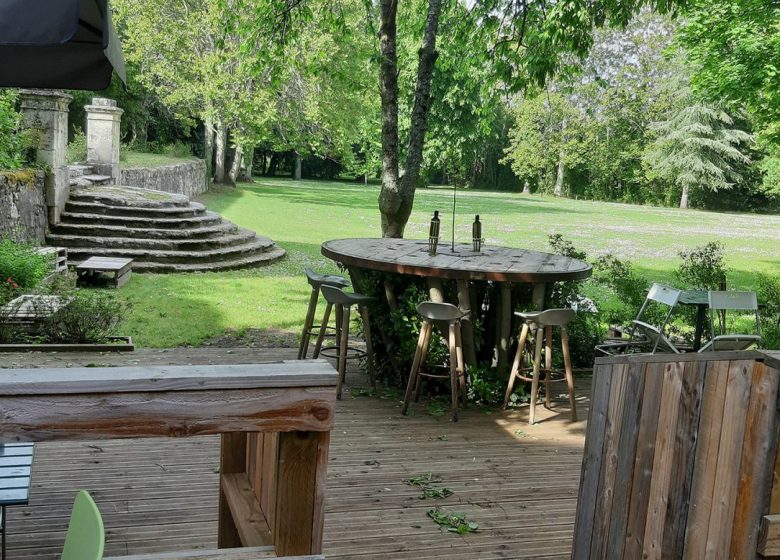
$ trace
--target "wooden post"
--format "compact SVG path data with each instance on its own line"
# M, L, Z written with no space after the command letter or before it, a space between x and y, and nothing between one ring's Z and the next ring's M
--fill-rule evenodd
M287 432L279 434L279 448L276 484L276 509L274 535L274 543L277 556L289 556L315 554L321 553L321 546L324 517L324 497L325 481L328 458L329 432Z
M469 281L465 280L457 280L458 298L458 304L461 311L468 314L461 320L461 324L463 339L463 348L466 363L470 366L477 365L474 332L473 312L471 302Z
M511 299L511 283L501 283L500 302L500 337L498 341L498 368L508 365L508 359L509 343L511 335L512 304Z
M533 285L532 304L535 310L539 310L540 311L545 309L545 303L546 283L537 283Z
M438 278L428 277L427 281L429 289L430 299L433 302L439 303L443 303L444 301L442 280Z
M236 473L242 473L246 471L246 448L247 434L242 432L221 434L220 475ZM218 548L225 548L241 547L242 544L237 527L233 519L222 485L220 483L219 500L218 527Z

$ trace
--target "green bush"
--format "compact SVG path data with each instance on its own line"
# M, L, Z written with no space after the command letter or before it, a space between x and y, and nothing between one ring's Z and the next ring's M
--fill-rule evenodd
M73 139L69 142L67 150L67 160L70 164L87 161L87 141L86 136L82 129L77 127L75 130Z
M0 170L12 170L26 166L34 160L34 149L37 145L38 136L37 131L23 128L21 114L16 110L17 94L14 90L0 90Z
M69 295L62 295L73 300L45 320L40 333L48 343L106 343L109 336L113 335L129 309L128 304L120 300L112 294L104 291L79 290Z
M689 250L678 253L682 261L676 272L677 279L687 288L706 290L718 290L726 282L727 268L725 264L723 245L719 242L710 242L702 246Z
M761 323L762 347L767 349L780 350L780 277L776 277L764 274L759 274L757 284L757 293L759 302L765 304L760 313Z
M37 252L37 247L31 244L21 243L5 238L0 241L0 279L6 282L10 279L22 289L34 289L52 270L52 255L42 255Z

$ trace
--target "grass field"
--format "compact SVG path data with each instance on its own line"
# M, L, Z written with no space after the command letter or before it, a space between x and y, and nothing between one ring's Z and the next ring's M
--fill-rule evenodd
M255 328L294 332L300 329L310 291L302 273L304 267L334 271L336 266L319 254L320 243L331 238L379 236L378 187L347 183L261 179L234 189L218 189L203 196L202 202L235 223L270 237L288 251L288 257L279 263L260 269L219 273L179 275L135 275L122 291L134 305L134 312L122 331L132 335L138 345L160 347L199 343L228 329L240 331ZM780 275L780 216L704 212L573 200L498 192L458 191L456 238L468 242L474 214L480 213L486 243L545 250L549 233L560 233L593 256L609 252L633 261L641 272L654 280L671 279L679 261L678 252L718 239L724 244L730 269L729 282L730 287L751 287L756 271ZM419 190L405 237L425 238L432 211L439 209L444 217L442 231L446 239L450 233L452 189L433 187Z

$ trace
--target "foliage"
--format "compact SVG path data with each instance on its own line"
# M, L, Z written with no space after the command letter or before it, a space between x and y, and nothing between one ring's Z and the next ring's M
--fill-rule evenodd
M0 306L3 306L21 294L20 286L11 277L7 277L4 279L0 279Z
M34 159L34 150L37 145L38 138L36 129L23 129L21 115L16 109L18 97L16 91L3 88L0 92L0 170L12 170L29 165Z
M725 285L728 269L725 263L724 246L719 242L711 242L687 251L681 251L679 255L682 261L676 272L676 277L685 287L703 290L719 290Z
M764 307L761 310L761 347L776 350L780 349L780 276L774 276L766 274L759 274L757 280L757 286L756 290L759 303L763 303Z
M48 343L106 343L109 337L115 333L117 327L124 318L129 309L126 303L122 301L114 295L104 291L78 290L71 294L61 294L68 299L72 300L45 320L42 327L42 333Z
M479 531L479 526L477 522L467 520L466 514L458 512L449 513L437 507L428 510L427 515L438 525L449 532L460 534L474 533Z
M732 111L746 109L757 126L760 136L776 145L780 138L780 91L777 87L778 73L780 66L780 11L776 3L762 0L731 0L724 2L709 0L697 0L687 4L678 40L685 50L695 71L693 81L696 91L712 101L723 103Z
M692 102L687 103L667 120L654 123L653 128L658 135L654 142L648 146L645 157L650 168L649 175L671 182L683 189L681 207L687 207L687 191L699 188L714 191L730 188L743 180L743 167L750 163L750 159L743 149L754 140L752 135L736 127L733 118L717 107Z
M410 478L405 481L408 485L420 488L423 492L418 499L432 498L437 499L447 498L454 493L450 488L437 486L435 485L442 482L442 478L429 472L422 475Z
M67 161L71 164L79 162L85 162L87 158L87 140L84 131L78 126L74 131L73 137L68 144L67 151Z
M33 289L52 271L52 257L48 255L42 255L37 252L37 246L27 243L20 243L4 237L0 242L0 279L7 280L9 278L22 289Z

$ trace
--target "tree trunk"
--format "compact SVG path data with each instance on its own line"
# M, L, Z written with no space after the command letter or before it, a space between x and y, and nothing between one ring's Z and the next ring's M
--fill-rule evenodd
M214 131L213 120L211 116L207 116L204 122L204 157L206 168L206 173L207 181L210 183L212 179L214 151Z
M268 170L268 177L275 177L279 158L277 153L273 152L271 155Z
M680 208L683 209L688 209L689 187L686 183L683 187L680 203Z
M295 163L293 179L296 180L301 180L302 176L302 159L300 154L297 151L295 154Z
M384 237L402 237L412 209L416 186L421 167L427 121L430 105L430 93L433 71L438 54L436 50L436 39L442 0L429 0L425 28L420 51L406 162L403 175L399 173L398 136L398 76L396 43L397 27L397 0L381 0L380 37L380 51L382 59L380 66L380 89L382 105L382 143L383 165L382 187L379 198L379 206L382 217L382 233Z
M565 172L564 163L564 151L562 148L559 152L559 158L557 168L557 172L555 184L554 189L554 196L558 197L563 196L564 172Z
M528 181L526 180L525 180L523 189L522 194L526 195L530 195L530 186Z
M255 147L250 147L246 152L247 156L244 159L244 175L243 179L247 182L253 182L253 165L255 153Z
M218 121L216 132L216 144L215 167L215 171L214 178L216 183L225 183L225 163L227 152L226 148L227 134L226 126L222 123Z
M237 181L240 169L242 165L243 157L243 150L241 146L237 145L234 152L233 158L228 177L230 184L235 186Z

